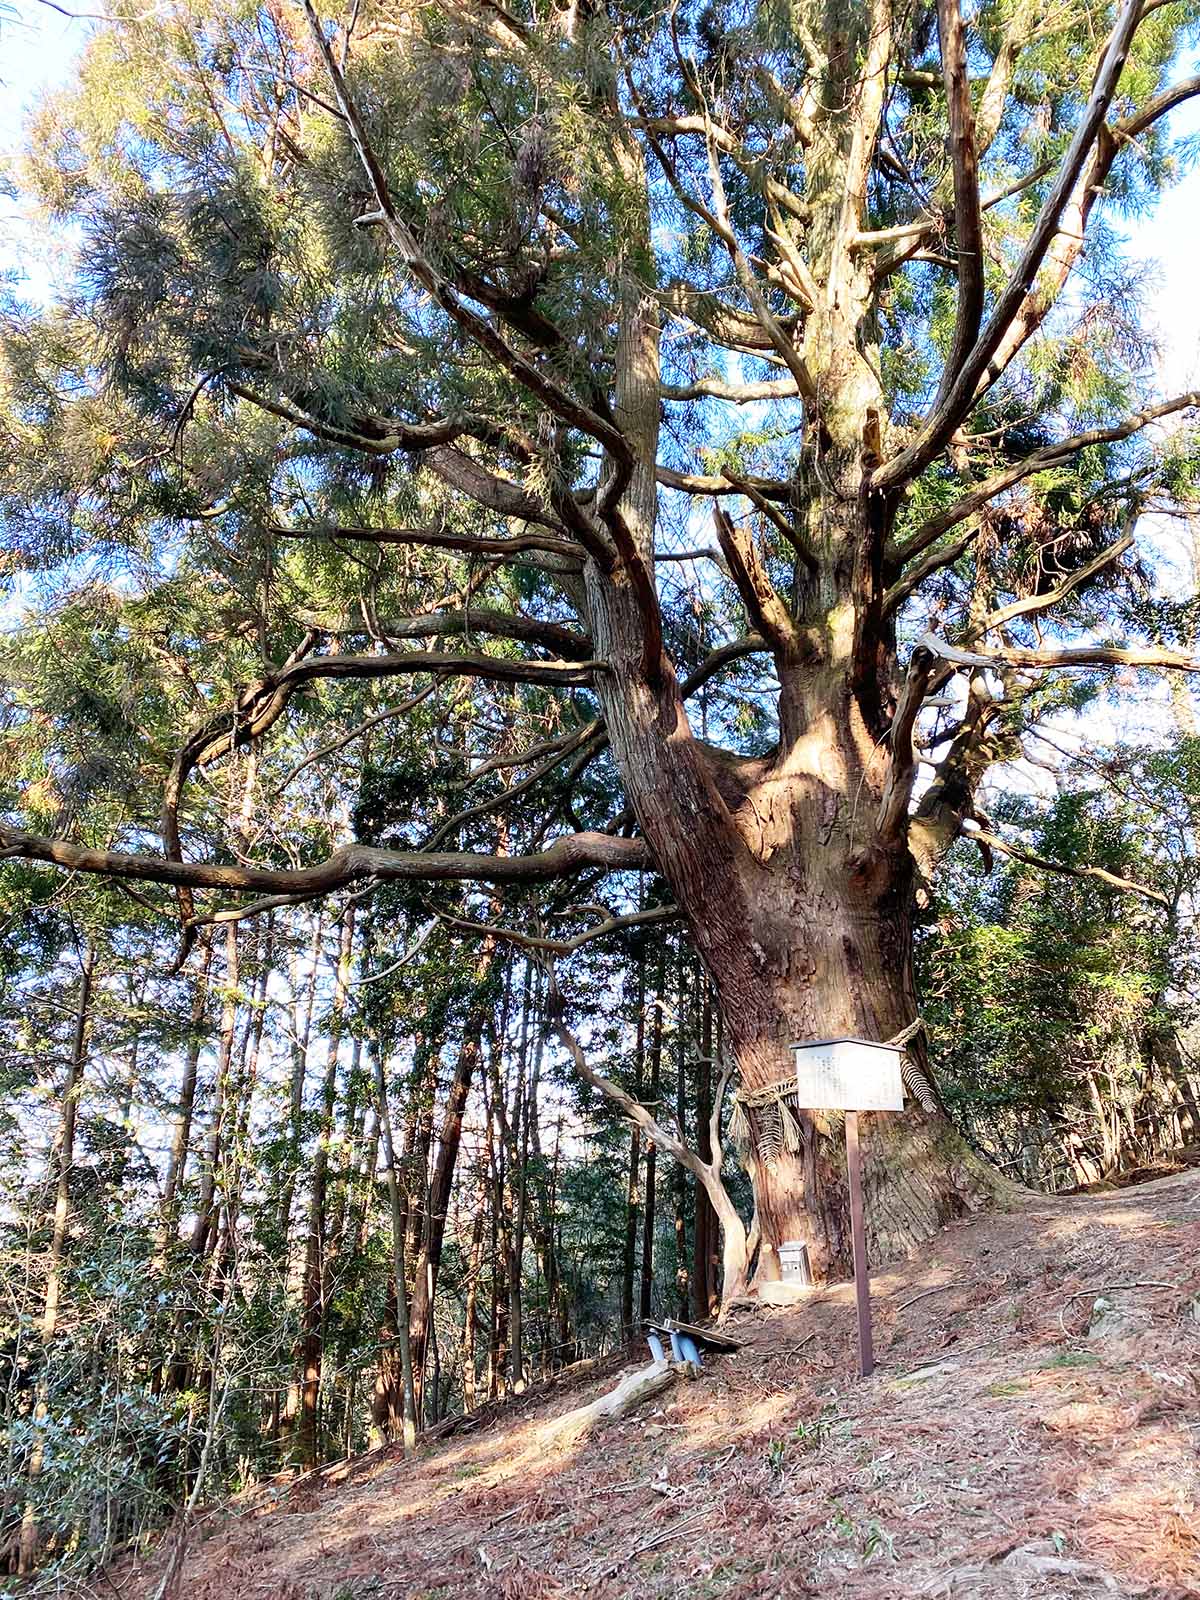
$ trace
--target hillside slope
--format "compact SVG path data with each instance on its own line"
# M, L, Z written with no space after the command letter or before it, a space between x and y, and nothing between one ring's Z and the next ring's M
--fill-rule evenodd
M922 1260L878 1273L874 1281L879 1372L867 1384L855 1381L852 1287L821 1292L797 1309L748 1311L729 1324L745 1346L632 1416L573 1446L548 1438L547 1421L613 1386L618 1366L426 1450L412 1463L385 1452L229 1506L195 1532L178 1592L192 1600L441 1600L459 1596L540 1600L584 1594L602 1600L746 1600L759 1596L962 1597L1200 1596L1200 1404L1200 1172L1191 1171L1135 1188L1060 1201L1032 1200L1015 1213L969 1220L944 1231ZM152 1562L111 1575L124 1600L151 1600L162 1571Z

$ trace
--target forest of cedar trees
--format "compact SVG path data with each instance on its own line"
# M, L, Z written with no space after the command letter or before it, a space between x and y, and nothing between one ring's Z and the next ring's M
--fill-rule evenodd
M779 1283L781 1243L803 1241L817 1282L846 1277L851 1260L840 1118L794 1103L791 1043L843 1035L904 1045L905 1111L863 1116L867 1241L873 1265L916 1254L948 1222L1029 1189L1060 1193L1137 1172L1200 1138L1197 907L1200 393L1167 387L1145 223L1188 170L1200 9L1192 0L424 0L119 0L70 34L78 50L32 112L4 181L50 272L5 271L0 341L0 1569L15 1576L85 1570L162 1528L181 1507L427 1430L625 1345L648 1316L705 1321Z

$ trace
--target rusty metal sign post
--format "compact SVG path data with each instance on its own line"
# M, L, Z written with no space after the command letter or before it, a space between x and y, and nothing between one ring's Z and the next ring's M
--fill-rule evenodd
M867 1378L874 1372L873 1345L858 1122L858 1111L903 1110L904 1094L901 1073L902 1048L855 1039L851 1037L793 1043L799 1106L811 1110L837 1110L844 1111L852 1239L857 1308L860 1377Z

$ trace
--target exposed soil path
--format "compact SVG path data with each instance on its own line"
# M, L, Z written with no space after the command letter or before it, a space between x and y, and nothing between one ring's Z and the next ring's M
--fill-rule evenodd
M874 1279L878 1374L865 1384L854 1380L853 1287L842 1284L793 1309L744 1312L728 1326L745 1344L637 1415L569 1448L546 1439L544 1423L612 1387L620 1364L403 1461L386 1451L292 1486L279 1485L226 1507L196 1531L178 1592L190 1600L387 1600L542 1600L583 1594L601 1600L735 1600L813 1594L899 1600L915 1597L1155 1597L1200 1596L1200 1172L1191 1171L1113 1193L1028 1202L1015 1212L972 1219L944 1231L921 1259L881 1271ZM110 1574L123 1600L150 1600L162 1570L152 1562Z

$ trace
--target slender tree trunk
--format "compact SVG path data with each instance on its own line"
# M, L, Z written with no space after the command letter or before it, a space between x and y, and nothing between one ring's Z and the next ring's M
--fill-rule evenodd
M323 1349L322 1337L325 1297L326 1208L330 1141L333 1133L343 1016L352 958L354 930L354 904L345 910L341 925L326 1067L322 1084L319 1127L311 1164L309 1206L301 1296L301 1330L299 1346L300 1402L297 1430L297 1454L302 1466L312 1468L318 1460L318 1415Z
M715 1313L717 1289L713 1266L718 1224L713 1204L704 1186L696 1183L694 1193L693 1252L691 1280L691 1309L694 1320L704 1322ZM711 1117L712 1109L713 1017L712 991L708 982L701 978L696 990L699 1002L698 1054L696 1059L695 1098L697 1125L696 1150L707 1164L712 1161Z
M216 1219L216 1188L235 1043L238 999L239 959L237 923L229 923L226 930L223 999L211 1123L200 1178L200 1189L190 1243L194 1254L203 1255L209 1246Z
M526 1164L527 1160L526 1101L531 991L531 972L526 963L522 999L520 1035L511 1107L504 1120L508 1181L506 1213L508 1219L506 1261L509 1296L508 1312L510 1341L509 1379L513 1393L522 1392L525 1382L523 1278L524 1233L524 1209L527 1179ZM502 1099L503 1087L499 1080L501 1048L497 1048L493 1055L497 1097ZM505 1028L496 1043L501 1046L506 1034Z
M410 1315L413 1365L416 1376L418 1406L422 1398L425 1361L448 1212L468 1096L478 1068L483 1036L492 1001L489 981L496 955L495 941L486 942L474 971L475 998L468 1010L443 1117L435 1161L428 1188L427 1205L417 1250ZM432 1104L426 1126L432 1128Z
M241 1205L243 1176L246 1169L254 1098L257 1088L275 947L274 913L269 913L262 933L259 947L257 980L250 1001L250 1012L242 1044L242 1064L238 1096L238 1113L233 1137L234 1163L230 1187L230 1211L235 1223Z
M385 1162L391 1216L392 1268L396 1337L400 1352L403 1393L403 1443L406 1454L415 1446L417 1416L413 1360L410 1339L408 1303L405 1214L396 1162L385 1072L381 1053L377 1044L371 1048L374 1058L376 1094L381 1140Z
M362 1042L361 1037L355 1037L352 1044L342 1116L344 1157L337 1171L326 1253L330 1275L336 1275L336 1263L346 1253L347 1239L354 1226L353 1191L362 1171L361 1154L367 1134L368 1110L362 1099L361 1070Z
M487 1105L486 1141L485 1150L487 1166L489 1198L490 1244L489 1259L491 1267L486 1376L487 1400L496 1400L502 1384L504 1341L502 1306L506 1298L503 1291L501 1215L503 1207L503 1166L497 1152L494 1097L489 1097Z
M127 982L127 1008L133 1020L133 1031L129 1042L127 1066L119 1105L118 1118L121 1134L121 1145L114 1159L110 1182L112 1189L119 1190L123 1187L128 1169L130 1151L133 1140L133 1105L138 1079L140 1036L140 1020L138 1015L145 997L144 981L140 995L136 990L133 975L129 974Z
M635 1259L641 1203L640 1188L641 1140L640 1130L636 1124L631 1127L626 1195L626 1217L622 1259L621 1302L621 1337L626 1344L632 1341L635 1329L634 1306ZM643 1093L645 1064L645 947L639 946L637 957L637 978L635 996L635 1041L633 1098L640 1102Z
M67 1075L61 1095L59 1123L50 1154L48 1176L53 1182L53 1206L49 1217L50 1243L40 1330L40 1352L32 1415L33 1435L27 1470L29 1490L19 1537L18 1572L28 1575L37 1564L40 1542L36 1490L45 1462L45 1432L49 1419L49 1356L57 1332L62 1283L71 1213L71 1187L78 1106L83 1085L96 965L95 945L87 946L81 965Z
M298 1016L293 1011L292 1067L289 1102L289 1139L288 1160L279 1208L279 1230L282 1247L287 1251L297 1174L301 1159L304 1094L311 1030L319 978L325 914L322 906L313 925L313 936L310 949L310 967L302 1013Z
M523 1062L513 1103L519 1115L520 1142L516 1157L516 1192L513 1203L513 1244L509 1269L510 1280L511 1370L514 1392L523 1392L528 1376L525 1352L524 1329L525 1324L523 1274L529 1200L529 1170L531 1151L531 1127L535 1122L544 1034L538 1023L538 990L536 984L531 998L526 985L526 1016L532 1007L536 1029L530 1070L527 1077Z
M162 1209L162 1242L160 1254L178 1226L178 1196L185 1180L200 1056L204 1041L204 1024L212 957L212 944L206 940L203 946L203 958L200 971L193 983L193 995L185 1063L164 1183Z
M556 1123L554 1152L548 1193L551 1243L550 1258L554 1265L555 1296L551 1304L556 1332L557 1361L561 1366L573 1361L577 1346L572 1329L572 1296L567 1274L563 1269L563 1252L561 1246L561 1235L556 1229L554 1220L556 1216L563 1126L563 1119L561 1113Z
M654 1239L656 1220L656 1146L653 1140L648 1140L645 1159L644 1203L639 1302L639 1316L643 1322L652 1316ZM660 957L653 1015L649 1060L649 1079L648 1096L652 1113L656 1118L660 1116L661 1067L663 1036L662 990L663 986L663 963Z
M464 1412L469 1413L474 1410L476 1403L478 1320L478 1290L482 1266L482 1251L485 1208L485 1186L481 1178L472 1223L464 1315L463 1350L463 1372L462 1376Z
M690 1308L690 1271L688 1262L687 1219L689 1184L689 1174L681 1163L675 1164L673 1185L675 1253L675 1295L678 1318L687 1319ZM677 1125L681 1130L686 1129L687 1095L686 1070L687 1055L686 1004L686 968L681 944L677 965L675 1116Z

